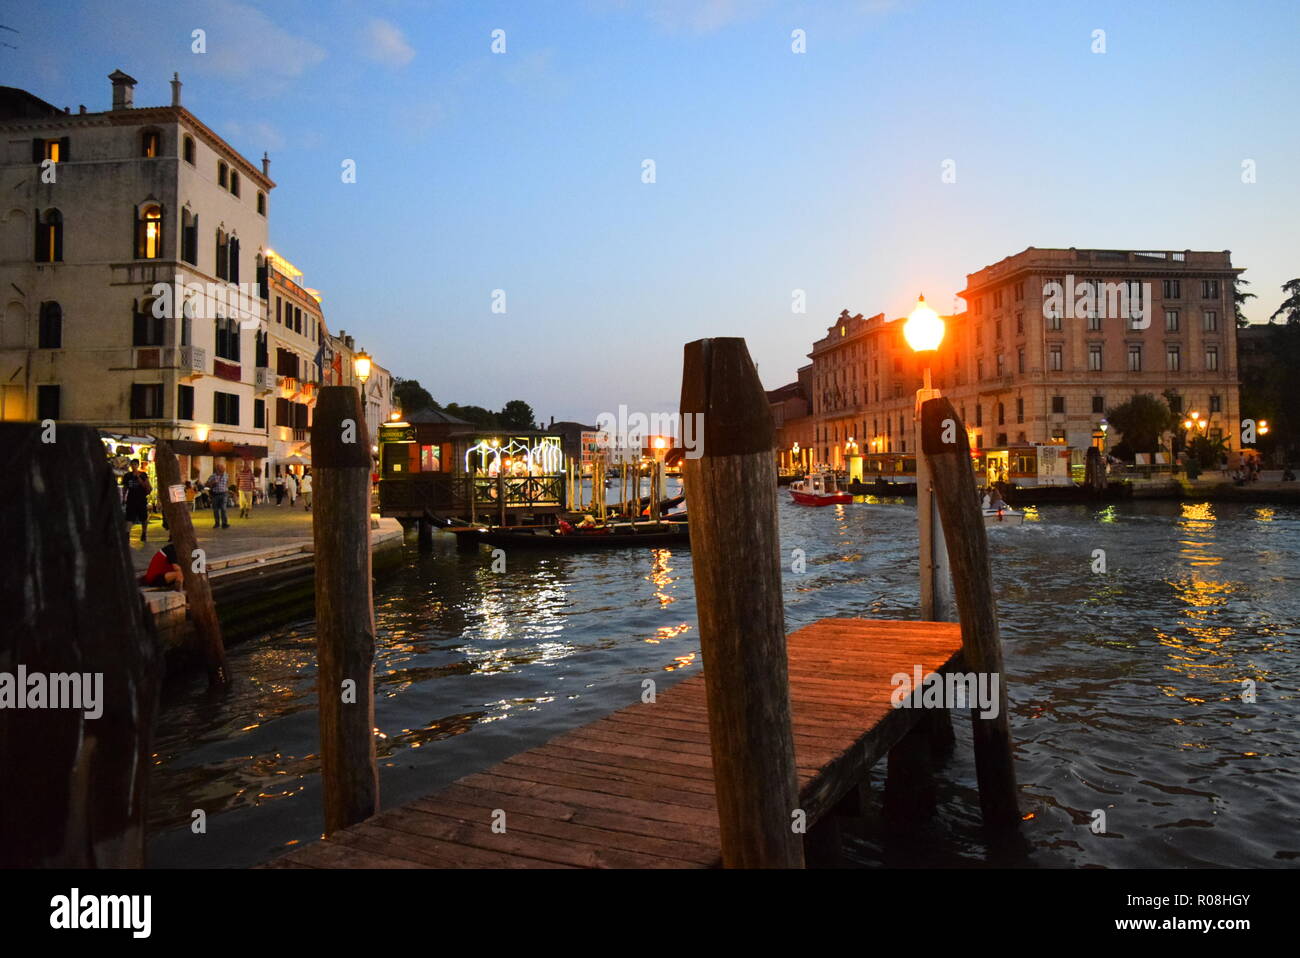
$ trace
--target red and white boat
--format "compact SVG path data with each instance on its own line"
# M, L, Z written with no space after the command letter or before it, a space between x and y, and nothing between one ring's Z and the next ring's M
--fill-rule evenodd
M815 473L793 483L789 487L795 503L814 506L822 506L836 504L850 504L853 500L851 494L838 490L833 474L828 473Z

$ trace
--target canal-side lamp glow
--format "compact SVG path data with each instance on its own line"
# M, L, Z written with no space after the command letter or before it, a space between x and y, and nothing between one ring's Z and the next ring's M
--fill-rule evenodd
M398 409L393 409L389 415L389 420L392 422L400 422L402 419L402 412Z
M945 324L942 318L926 304L923 295L920 295L916 306L905 322L903 332L905 338L912 350L919 353L937 351L945 333Z
M1260 420L1257 426L1257 431L1259 435L1266 435L1270 430L1269 423L1265 420Z

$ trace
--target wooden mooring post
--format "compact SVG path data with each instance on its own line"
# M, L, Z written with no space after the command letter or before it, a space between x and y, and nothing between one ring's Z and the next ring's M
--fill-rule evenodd
M186 498L178 460L169 442L164 439L156 439L155 470L159 486L157 494L182 573L188 616L193 628L193 644L207 666L210 688L226 687L230 680L222 633L206 569L206 560L198 547L191 514Z
M692 554L723 865L727 867L803 867L802 836L794 831L799 801L791 718L777 517L773 425L767 398L742 338L701 339L685 345L681 415L704 414L702 456L684 460L685 482L690 491Z
M315 470L313 526L322 779L326 834L366 819L378 810L378 777L374 726L374 632L370 527L370 447L360 394L350 386L327 386L320 389L310 436Z
M0 765L4 778L0 817L0 862L7 868L139 868L144 862L153 725L157 707L162 656L133 571L119 492L97 431L91 428L48 423L0 423L0 503L0 604L6 619L0 634L0 670L7 685L5 707L0 710Z
M974 748L982 812L986 826L996 829L1014 827L1020 820L1007 707L1006 678L993 593L987 536L978 502L966 431L948 398L927 399L922 405L922 454L927 462L945 538L962 633L963 656L967 670L997 677L997 715L982 719L978 707L971 710Z

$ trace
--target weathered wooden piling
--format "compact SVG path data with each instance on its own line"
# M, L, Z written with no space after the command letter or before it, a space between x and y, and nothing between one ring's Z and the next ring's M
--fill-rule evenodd
M348 386L325 386L320 389L311 432L314 472L313 534L316 569L315 581L322 780L327 834L372 816L378 808L378 778L374 726L374 632L370 530L370 446L360 395Z
M156 439L155 471L159 487L156 491L182 573L188 616L193 628L194 648L206 664L210 686L219 687L228 684L230 679L221 628L214 602L205 563L201 561L190 510L186 499L178 460L168 440Z
M974 746L982 812L987 827L1004 828L1020 822L1010 733L1003 657L993 593L987 536L978 502L966 432L950 401L941 397L928 400L922 404L922 453L927 459L948 552L962 633L963 656L968 669L998 677L997 717L981 718L978 709L971 710Z
M0 764L5 780L0 818L0 863L9 868L140 867L143 863L148 784L161 655L136 583L118 491L97 431L85 427L2 422L0 440L5 459L0 474L0 604L6 619L0 638L0 678L8 687L0 714ZM55 694L65 705L53 708Z
M690 496L692 558L708 709L708 720L723 862L726 867L803 867L802 837L793 830L799 803L792 729L777 522L773 424L765 393L742 338L700 339L685 346L681 415L704 414L702 456L685 460L685 480Z

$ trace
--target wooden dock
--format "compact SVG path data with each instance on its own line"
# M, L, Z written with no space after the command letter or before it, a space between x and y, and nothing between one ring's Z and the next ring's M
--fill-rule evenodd
M294 850L266 866L274 868L566 868L687 868L720 866L721 857L704 676L696 676L660 693L653 704L637 703L455 783L427 797L399 806ZM788 636L789 687L800 801L810 832L927 713L891 707L892 677L920 665L924 674L961 668L961 628L955 623L831 618L802 628Z

